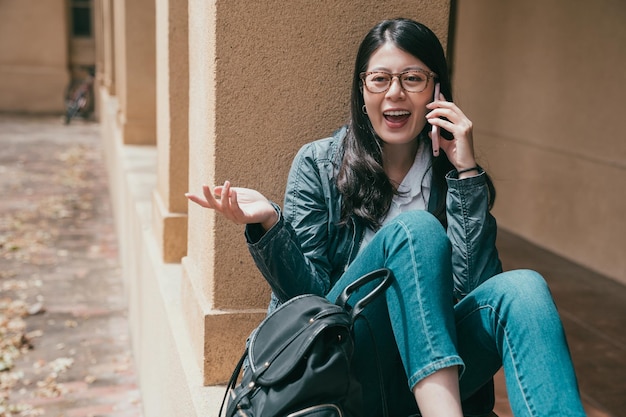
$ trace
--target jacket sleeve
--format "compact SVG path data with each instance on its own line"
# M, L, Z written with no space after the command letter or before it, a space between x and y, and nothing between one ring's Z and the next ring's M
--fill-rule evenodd
M330 287L330 274L331 266L327 256L328 244L328 209L323 189L329 189L321 184L329 179L321 177L317 164L320 163L315 153L315 145L304 145L295 157L288 178L283 212L275 205L279 215L279 222L264 234L259 225L248 225L245 230L249 250L257 266L269 284L278 300L283 302L297 295L308 293L323 295L327 293Z
M489 195L485 172L481 170L479 175L457 180L455 171L450 172L446 177L448 189L446 204L448 224L447 233L452 245L452 263L455 297L461 299L483 282L502 271L502 267L496 247L496 241L497 227L495 218L490 214L488 204Z

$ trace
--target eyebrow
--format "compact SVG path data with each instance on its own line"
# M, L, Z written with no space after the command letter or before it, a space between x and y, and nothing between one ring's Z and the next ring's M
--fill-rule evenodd
M398 73L400 73L408 71L417 70L428 72L430 71L426 69L419 66L409 66ZM385 67L375 67L367 71L368 72L383 72L392 73Z

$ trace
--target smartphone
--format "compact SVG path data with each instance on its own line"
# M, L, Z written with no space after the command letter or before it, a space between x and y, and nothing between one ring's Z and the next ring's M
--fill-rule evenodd
M432 152L435 157L439 155L440 146L440 142L439 127L435 125L432 125L431 130ZM440 90L440 84L436 82L434 90L434 96L433 101L439 100Z

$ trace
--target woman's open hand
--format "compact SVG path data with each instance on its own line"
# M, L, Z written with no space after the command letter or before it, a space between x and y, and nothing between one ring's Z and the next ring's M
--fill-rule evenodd
M452 140L440 140L440 147L457 170L461 170L474 167L476 166L473 144L473 128L472 123L458 107L452 102L445 101L443 94L440 94L440 99L426 105L431 111L427 116L428 121L431 125L435 125L450 132L454 137ZM442 119L443 116L448 120Z
M212 189L209 186L203 185L203 197L186 192L185 196L191 201L203 207L215 210L231 221L238 224L246 224L259 223L263 226L265 230L269 230L278 220L278 214L273 206L262 194L255 190L246 188L232 187L227 180L223 186L217 186Z

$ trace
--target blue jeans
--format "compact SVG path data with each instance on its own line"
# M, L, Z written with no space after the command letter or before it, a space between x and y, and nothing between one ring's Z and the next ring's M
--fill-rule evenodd
M362 251L327 295L333 302L348 283L373 270L386 266L393 271L396 280L384 295L367 307L355 325L355 347L354 366L363 387L366 414L373 416L382 416L384 406L390 416L408 416L418 411L410 388L427 376L446 367L459 365L461 398L465 400L490 381L495 373L503 366L510 403L515 416L584 416L576 379L562 325L547 285L539 274L526 270L505 272L491 278L454 305L450 242L441 224L425 210L403 213L380 230ZM357 292L352 303L372 289L374 283Z

